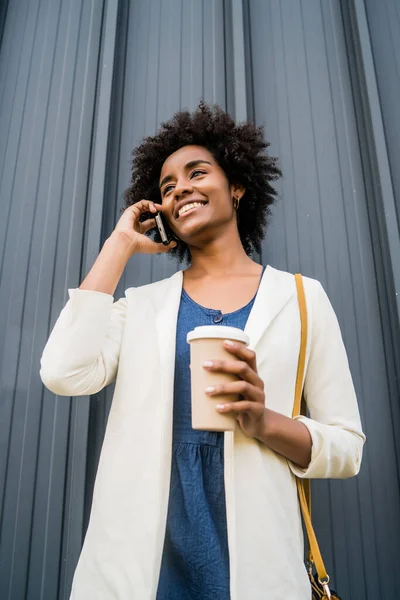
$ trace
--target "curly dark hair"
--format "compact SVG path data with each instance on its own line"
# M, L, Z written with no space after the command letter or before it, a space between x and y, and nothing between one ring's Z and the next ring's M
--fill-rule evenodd
M194 145L205 147L211 154L225 173L230 184L242 184L246 190L238 209L238 228L241 241L245 251L249 256L253 250L260 252L262 239L264 238L273 203L277 194L270 182L277 180L281 175L276 158L270 157L266 151L269 144L264 138L264 129L251 123L236 124L232 118L217 105L211 106L202 101L194 112L182 111L175 114L172 119L162 124L157 134L145 138L139 146L133 150L132 171L130 186L124 193L125 208L143 199L147 199L160 203L159 178L163 164L168 157L183 146ZM170 251L171 255L190 261L190 252L187 244L179 239L177 246ZM154 240L161 241L158 234L153 231Z

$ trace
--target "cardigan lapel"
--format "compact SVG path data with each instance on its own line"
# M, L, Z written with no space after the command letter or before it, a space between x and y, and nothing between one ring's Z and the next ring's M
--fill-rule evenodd
M250 347L254 350L262 337L275 318L287 304L295 292L295 279L290 276L278 277L282 273L271 267L267 266L261 281L256 298L245 328L245 332L249 335L250 341Z
M237 579L239 571L243 566L239 561L238 546L242 541L236 527L238 506L235 491L235 480L241 480L237 473L241 466L235 461L236 452L243 451L243 447L253 447L258 444L254 439L250 439L242 433L238 426L234 432L224 432L224 473L229 553L231 580L230 590L232 600L239 600ZM284 308L295 293L294 278L290 276L286 277L280 277L281 273L268 265L261 280L256 298L244 331L249 335L250 341L249 347L255 350L263 336L276 317ZM256 472L258 461L246 465L246 469L253 468ZM258 353L258 361L261 353Z
M179 271L162 283L165 283L164 289L156 288L157 297L153 300L158 304L163 303L163 309L157 312L156 321L156 325L162 375L165 394L169 398L173 398L176 335L177 319L182 289L183 276L181 271Z

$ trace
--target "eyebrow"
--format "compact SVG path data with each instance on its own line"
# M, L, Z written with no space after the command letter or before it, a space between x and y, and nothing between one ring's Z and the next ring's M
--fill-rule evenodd
M211 164L210 162L205 160L200 159L198 160L194 160L187 163L186 164L184 168L187 170L199 165L203 163L208 164L212 166L212 162ZM164 184L174 179L172 175L166 175L168 176L164 177L159 186L160 190Z

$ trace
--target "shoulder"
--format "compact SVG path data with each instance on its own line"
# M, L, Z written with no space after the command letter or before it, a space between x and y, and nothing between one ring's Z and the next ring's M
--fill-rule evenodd
M302 275L306 300L307 313L308 317L308 324L310 331L310 338L316 336L320 333L328 340L331 336L335 336L340 329L339 321L332 303L320 281L314 278ZM290 293L292 301L292 306L298 305L297 292L294 274L271 268L272 274L277 285L291 285Z
M302 275L308 315L310 320L321 322L328 316L329 318L336 317L332 304L323 286L320 281L314 278ZM280 296L290 297L293 305L297 305L297 292L295 274L273 268L269 266L267 270L269 279L267 285L272 293L276 293Z
M276 286L290 286L294 293L296 290L295 274L293 273L277 269L269 265L266 272L273 280ZM319 280L303 275L302 276L306 296L311 298L311 300L317 298L323 289L323 287Z
M178 288L182 286L182 271L180 270L175 273L171 276L155 282L136 287L130 287L125 290L125 295L128 299L133 296L148 297L161 297L169 292L172 288Z

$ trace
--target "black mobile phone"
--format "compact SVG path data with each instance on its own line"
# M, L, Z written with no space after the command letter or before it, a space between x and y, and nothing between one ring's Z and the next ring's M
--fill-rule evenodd
M165 218L160 211L155 216L156 225L161 238L162 245L167 245L173 240L177 239L171 230Z

